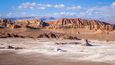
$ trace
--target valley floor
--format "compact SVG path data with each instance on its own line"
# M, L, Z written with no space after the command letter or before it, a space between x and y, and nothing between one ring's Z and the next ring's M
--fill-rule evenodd
M73 43L78 42L76 43L81 43L81 41L79 40L65 40L49 39L43 38L39 39L25 38L0 38L0 65L115 65L115 41L111 41L107 42L108 41L89 40L89 43L93 45L91 46L82 46L79 44L69 44L59 45L55 44L58 42L65 43ZM10 46L8 45L17 47L21 47L24 49L8 49L4 47ZM57 50L60 49L59 51Z

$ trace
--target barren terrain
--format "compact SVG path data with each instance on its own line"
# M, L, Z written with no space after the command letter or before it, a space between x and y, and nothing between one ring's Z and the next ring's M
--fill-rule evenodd
M70 40L64 39L66 40L53 39L41 38L37 39L27 38L1 38L0 41L0 65L87 65L85 64L92 65L114 65L115 60L114 56L115 58L115 41L111 41L107 42L108 41L89 40L90 44L92 44L92 46L81 46L81 44L72 44L75 43L81 43L81 41L79 40ZM7 49L7 45L8 47L9 45L15 47L19 47L22 49ZM56 44L57 42L60 43L66 43L68 44L60 45L62 44L58 45ZM58 52L57 49L60 49Z

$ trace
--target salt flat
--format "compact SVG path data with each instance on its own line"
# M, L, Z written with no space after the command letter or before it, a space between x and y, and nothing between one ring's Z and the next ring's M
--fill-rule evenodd
M30 55L34 53L36 54L39 53L44 55L53 56L56 58L61 58L59 57L69 59L74 61L77 60L85 60L92 61L101 62L105 62L109 63L114 64L115 60L115 41L108 41L110 42L105 41L91 40L89 40L89 43L93 45L91 46L82 46L79 44L73 44L57 45L54 43L59 42L69 43L74 42L79 42L79 43L82 41L78 40L63 40L51 39L47 39L43 38L39 39L23 38L1 38L0 41L0 47L9 45L14 46L16 46L24 48L24 49L15 50L13 49L0 49L0 54L5 51L12 51L19 55L23 54ZM62 49L59 51L57 51L57 49Z

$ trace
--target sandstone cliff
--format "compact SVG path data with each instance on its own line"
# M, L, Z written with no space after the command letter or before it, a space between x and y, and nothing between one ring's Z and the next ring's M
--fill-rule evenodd
M71 19L73 18L65 18L53 21L47 22L45 22L41 20L36 19L28 20L16 20L6 19L0 18L0 38L7 37L19 37L26 38L24 37L34 38L56 38L69 39L73 39L84 38L88 39L90 38L92 39L96 37L96 39L99 39L104 37L104 38L108 40L108 38L112 38L114 40L115 36L113 31L115 31L115 26L108 23L103 22L96 20L89 20L77 18Z
M19 26L22 27L20 26L27 27L25 26L30 27L37 28L41 26L41 21L37 19L33 19L35 20L17 20L15 21L17 26Z
M49 22L50 26L48 27L60 29L61 28L66 28L64 29L69 28L77 28L78 29L79 28L91 30L99 30L97 29L104 30L111 31L115 29L114 27L115 26L108 23L102 22L98 20L89 20L77 18L71 19L73 18L62 18L64 19L60 19L50 23Z
M11 29L24 27L37 28L47 26L48 24L42 21L37 19L27 20L16 20L6 19L0 18L0 27L3 28L13 28Z
M14 28L14 21L10 19L6 19L0 18L0 28Z

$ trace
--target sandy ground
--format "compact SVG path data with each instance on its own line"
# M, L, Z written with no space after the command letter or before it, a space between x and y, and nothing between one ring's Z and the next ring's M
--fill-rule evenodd
M68 59L58 58L53 57L39 54L16 54L12 52L6 52L2 54L0 54L0 65L87 65L85 64L90 65L111 65L109 63L99 62L86 61L82 61L78 60L74 61Z
M76 42L80 42L82 41L74 40L64 40L48 39L39 39L23 38L1 38L0 41L0 47L7 47L8 45L20 47L25 48L23 49L16 50L12 49L0 49L0 65L115 65L115 45L115 41L108 41L110 42L94 40L90 40L90 43L94 46L82 46L79 44L74 44L58 45L54 44L57 42L64 42L69 43ZM60 49L65 51L57 51L57 49Z

